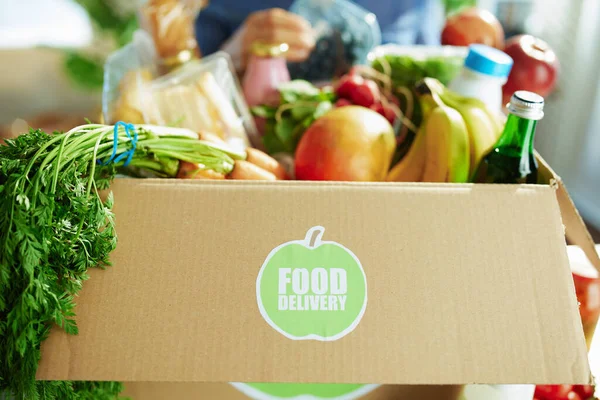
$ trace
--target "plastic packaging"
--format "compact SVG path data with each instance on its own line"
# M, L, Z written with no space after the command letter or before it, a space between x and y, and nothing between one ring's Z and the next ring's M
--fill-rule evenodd
M147 0L138 8L140 26L152 36L159 60L159 67L164 73L190 60L199 58L200 54L195 35L194 22L198 13L206 4L208 0Z
M146 32L140 30L134 33L133 41L109 56L106 62L102 104L104 121L109 124L119 121L186 128L198 132L210 132L219 136L236 149L241 150L250 144L250 139L256 138L256 128L244 99L229 55L221 51L205 58L188 62L172 71L160 76L160 64L156 49L150 35Z
M348 0L297 0L290 6L290 11L303 17L310 23L316 33L316 47L306 61L299 63L292 63L288 65L292 79L303 79L314 82L328 81L347 72L353 64L364 63L370 50L381 43L381 31L375 15Z
M464 66L459 76L450 83L449 88L463 96L477 98L486 103L491 110L498 113L502 112L502 87L506 82L513 64L512 58L505 53L492 47L477 44L469 46L469 52L465 61Z

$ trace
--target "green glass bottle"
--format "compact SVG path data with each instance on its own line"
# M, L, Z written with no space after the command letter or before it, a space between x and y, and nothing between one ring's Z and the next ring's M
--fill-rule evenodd
M533 184L537 183L538 167L534 152L534 139L537 122L543 118L544 98L534 93L526 91L517 91L513 95L508 106L509 115L503 133L493 149L483 158L473 175L471 181L477 183L489 183L518 184L522 183Z

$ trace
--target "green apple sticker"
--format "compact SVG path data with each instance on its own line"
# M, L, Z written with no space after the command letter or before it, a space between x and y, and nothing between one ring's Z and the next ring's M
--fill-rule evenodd
M289 339L302 340L334 341L343 337L354 330L359 323L365 311L367 303L367 290L366 277L360 261L354 253L339 243L322 240L325 229L319 225L308 230L304 239L285 243L278 246L268 254L259 272L256 284L257 303L261 314L268 324Z
M366 385L360 384L307 384L285 383L240 383L236 382L230 384L253 400L353 400L361 398L376 389L380 385L370 384Z

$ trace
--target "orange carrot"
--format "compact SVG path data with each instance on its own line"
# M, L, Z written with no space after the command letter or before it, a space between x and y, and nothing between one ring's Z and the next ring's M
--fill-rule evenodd
M270 180L272 181L277 180L276 176L272 173L258 166L247 161L235 160L234 168L227 176L228 179L241 180Z
M246 148L247 159L246 160L251 163L262 168L263 169L272 173L277 179L282 180L288 179L287 173L283 166L276 160L267 154L257 149L253 148Z
M177 174L177 178L184 179L225 179L225 175L221 173L216 172L212 170L207 170L201 169L199 165L184 161L180 161L179 169Z

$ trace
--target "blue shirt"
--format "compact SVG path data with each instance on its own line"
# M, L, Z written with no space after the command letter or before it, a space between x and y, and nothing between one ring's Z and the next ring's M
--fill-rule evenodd
M443 24L443 8L441 0L354 0L355 3L375 14L377 18L382 31L382 42L406 45L422 44L439 45L441 29ZM211 0L208 7L201 11L196 22L196 33L200 49L205 56L217 51L221 46L236 30L252 12L272 8L289 9L294 0Z

